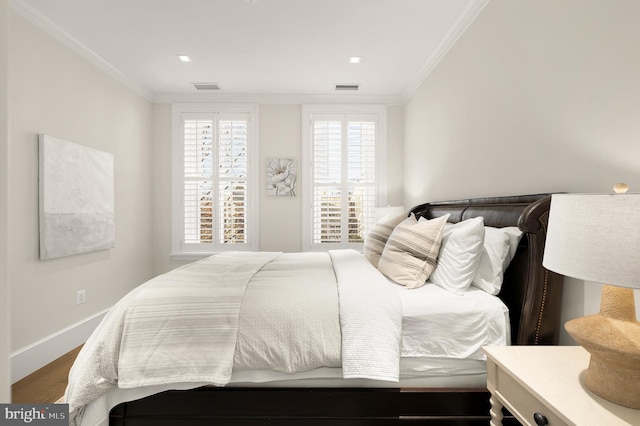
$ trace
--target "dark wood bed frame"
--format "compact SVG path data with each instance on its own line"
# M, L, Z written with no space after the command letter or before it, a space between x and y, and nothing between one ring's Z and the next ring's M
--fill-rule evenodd
M168 391L139 400L123 403L113 408L110 413L110 426L163 426L174 425L187 426L220 425L325 425L342 426L414 424L427 425L489 425L489 393L487 389L453 388L438 389L432 388L407 389L402 388L269 388L206 387L185 391ZM534 195L473 199L427 203L411 209L416 215L431 218L451 214L449 221L454 223L472 217L483 216L486 225L495 227L518 226L524 233L516 254L505 274L503 288L499 296L510 309L512 344L521 345L558 344L563 277L543 268L542 262L550 202L550 194ZM507 414L503 424L519 424Z

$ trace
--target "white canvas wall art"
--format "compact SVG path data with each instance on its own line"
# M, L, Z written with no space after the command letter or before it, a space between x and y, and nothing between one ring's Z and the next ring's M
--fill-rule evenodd
M40 226L40 256L43 260L108 249L114 247L115 241L114 216L114 165L113 154L41 134L39 138L39 204Z

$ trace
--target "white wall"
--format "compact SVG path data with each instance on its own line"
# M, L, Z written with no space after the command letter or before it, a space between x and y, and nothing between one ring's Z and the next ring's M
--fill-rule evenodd
M260 177L258 189L260 193L260 212L259 216L260 242L260 250L270 251L296 252L301 250L302 220L301 196L289 197L270 197L266 195L266 161L271 158L294 158L300 168L302 147L301 120L301 104L260 104L259 109L259 151ZM171 162L171 108L169 104L156 104L154 108L153 126L154 144L153 160L154 178L153 201L154 221L154 272L158 275L182 264L181 262L171 261L169 255L171 247L171 182L170 178ZM403 110L401 106L389 105L388 110L388 149L387 164L388 186L388 204L403 205L403 167L402 142ZM298 170L298 181L295 186L299 189L303 183L300 179L302 172Z
M9 289L7 269L8 243L7 239L8 233L8 170L9 166L8 153L8 119L9 114L8 109L9 105L8 98L8 63L10 10L8 0L0 0L0 403L10 403L10 367L9 363L10 345L10 318Z
M152 154L152 173L153 179L152 198L153 250L153 273L157 275L168 271L182 264L178 262L172 262L169 257L171 250L171 185L171 104L154 104L153 111L152 132L154 143L154 148Z
M260 250L267 251L297 252L301 250L302 205L301 201L302 169L300 171L302 146L301 141L301 105L260 105L260 179L258 189L260 193ZM267 196L265 191L266 185L266 161L273 158L291 158L295 160L298 180L294 185L298 196L290 197Z
M405 165L404 160L404 108L399 105L390 105L387 110L388 130L387 141L388 145L387 150L387 204L393 206L402 206L404 204L404 169Z
M560 191L577 192L610 192L614 183L626 181L634 192L640 192L640 56L636 54L640 41L640 28L637 24L640 2L620 0L609 1L593 0L493 0L485 8L407 103L404 110L405 118L405 206L431 200ZM565 286L563 319L579 316L591 302L583 300L585 290L572 279Z
M10 248L8 260L11 289L11 347L14 354L48 337L109 307L131 289L152 276L152 176L151 153L153 149L151 103L126 88L16 13L12 13L9 72L11 87L9 102L11 118L10 140L9 205L10 227L8 239ZM38 207L38 160L37 133L44 133L114 154L115 180L115 249L44 261L39 260ZM76 291L86 289L86 304L76 305Z

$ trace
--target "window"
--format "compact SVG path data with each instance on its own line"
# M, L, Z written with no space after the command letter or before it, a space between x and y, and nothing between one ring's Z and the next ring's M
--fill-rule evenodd
M303 111L303 153L305 164L303 168L303 180L307 188L303 195L304 227L303 231L304 247L311 250L322 250L338 248L350 248L361 249L364 237L375 221L375 206L386 204L386 147L386 108L377 106L365 107L337 106L304 106Z
M257 250L257 204L258 196L256 188L257 170L257 108L252 106L239 107L220 106L208 104L174 104L172 109L173 123L173 229L172 258L194 259L212 253L227 250Z

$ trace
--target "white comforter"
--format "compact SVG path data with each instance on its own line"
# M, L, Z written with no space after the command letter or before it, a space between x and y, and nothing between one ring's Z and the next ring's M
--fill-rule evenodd
M234 359L251 359L250 355L235 356L236 345L243 351L252 346L267 353L259 341L242 336L236 341L242 299L254 285L250 278L259 276L256 285L270 275L268 271L281 271L272 275L276 281L283 279L283 269L278 266L278 260L291 264L291 256L274 253L226 253L214 256L160 276L135 289L114 306L84 346L71 371L65 399L70 405L71 424L79 424L85 406L113 388L192 382L196 386L205 383L224 385L229 380ZM344 378L361 378L398 381L402 314L402 307L396 292L362 255L352 250L339 250L324 254L300 254L304 261L295 261L295 267L286 271L287 279L315 283L318 293L331 300L331 293L317 276L332 274L317 261L333 267L337 281L336 299L340 319L324 317L331 316L332 307L311 310L319 301L314 298L298 298L286 291L276 297L275 313L265 305L259 310L269 317L291 304L308 303L310 308L299 306L298 312L321 314L323 319L312 317L287 333L286 344L276 346L289 354L273 356L269 368L280 371L296 371L315 368L319 365L333 366L341 360ZM295 335L308 336L315 332L304 328L315 323L329 324L323 328L322 338L328 339L326 353L313 352L315 344L300 342ZM158 299L163 307L160 312L150 307L153 299ZM313 354L303 359L288 356L296 352ZM226 265L222 274L211 271L217 264ZM197 308L197 315L185 315L185 309ZM341 348L338 361L332 346ZM338 321L340 325L335 332L330 325ZM175 295L179 304L171 303ZM190 341L195 338L196 345L190 346ZM221 293L225 303L219 300Z

